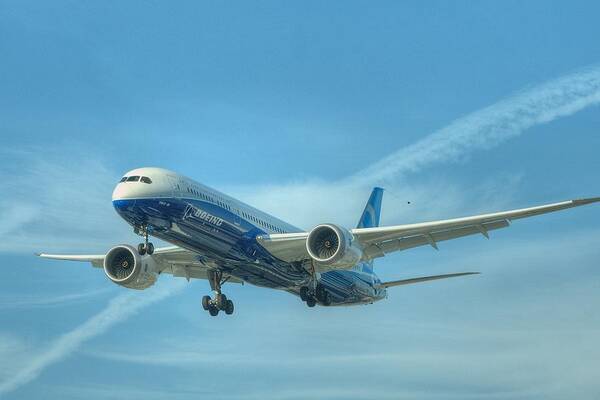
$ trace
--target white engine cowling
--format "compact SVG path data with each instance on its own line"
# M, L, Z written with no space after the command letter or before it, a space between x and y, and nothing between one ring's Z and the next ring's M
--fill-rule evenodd
M140 256L136 249L129 245L124 244L116 246L109 250L104 259L104 271L108 278L113 282L122 286L133 289L145 289L153 285L156 281L158 276L155 262L151 256Z
M361 246L355 241L351 232L346 229L333 224L323 224L315 227L309 234L306 242L307 250L312 259L319 264L335 269L345 269L353 267L361 260L363 253Z

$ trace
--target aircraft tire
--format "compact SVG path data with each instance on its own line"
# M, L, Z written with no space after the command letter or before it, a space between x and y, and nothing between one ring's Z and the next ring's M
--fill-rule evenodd
M219 311L219 309L213 306L211 306L208 310L210 315L213 316L213 317L218 315Z
M316 297L319 301L324 303L328 293L324 287L320 284L316 286Z
M233 314L234 310L234 304L231 300L227 300L226 305L225 312L228 316L229 315Z
M137 248L139 255L143 256L144 255L146 254L146 248L144 243L140 243Z
M225 310L227 306L227 301L228 303L227 297L223 294L217 294L215 299L216 307L220 310Z
M208 311L211 305L210 304L211 299L210 296L203 296L202 299L202 305L203 309Z
M152 255L154 252L154 247L153 243L149 242L147 245L146 249L146 253L149 255Z
M307 301L307 300L309 297L309 291L308 287L304 286L300 288L299 294L302 301Z
M316 305L316 299L312 297L311 297L306 300L307 305L312 308L313 307Z

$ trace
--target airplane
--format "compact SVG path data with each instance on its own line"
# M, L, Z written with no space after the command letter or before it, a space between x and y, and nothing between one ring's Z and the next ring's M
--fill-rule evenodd
M161 168L140 168L127 172L116 186L112 195L112 203L116 211L145 240L136 247L126 244L115 245L105 254L92 255L36 254L41 257L52 259L90 262L94 267L102 268L110 281L130 289L146 289L155 284L159 275L166 273L178 277L207 280L214 295L202 297L202 306L212 317L223 311L230 316L234 311L234 303L221 290L225 283L247 283L266 288L284 290L299 297L308 306L343 306L374 303L387 297L387 289L392 287L474 274L479 272L463 272L382 282L373 271L373 261L390 253L420 246L430 246L437 250L439 242L471 235L482 235L488 239L490 231L508 227L514 220L599 202L600 197L573 200L521 209L439 221L379 227L383 189L376 186L372 191L356 227L350 229L331 223L321 223L308 232L300 229L242 202L177 173ZM152 236L173 245L158 249L148 240Z

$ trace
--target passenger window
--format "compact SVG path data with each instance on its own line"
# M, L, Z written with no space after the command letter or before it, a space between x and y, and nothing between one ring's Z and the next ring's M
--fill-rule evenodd
M131 176L127 178L127 182L135 182L139 181L140 177L141 176Z
M148 184L151 184L152 182L153 181L149 178L144 176L140 178L141 182Z
M127 177L122 177L120 181L118 182L125 182L127 179Z

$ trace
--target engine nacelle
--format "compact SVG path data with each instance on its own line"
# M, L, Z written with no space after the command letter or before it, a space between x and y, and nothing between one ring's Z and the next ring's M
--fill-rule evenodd
M306 242L307 250L312 259L319 264L335 269L345 269L353 267L361 260L363 253L361 246L355 241L351 232L343 228L333 224L323 224L315 227L309 234Z
M108 278L113 282L122 286L133 289L145 289L151 286L156 282L158 275L155 260L150 256L140 256L136 249L129 245L124 244L116 246L109 250L104 259L104 271Z

